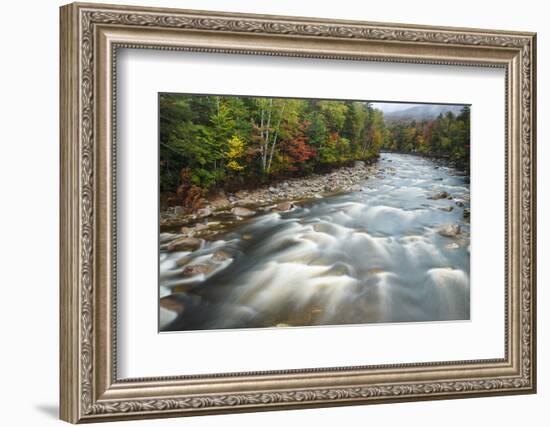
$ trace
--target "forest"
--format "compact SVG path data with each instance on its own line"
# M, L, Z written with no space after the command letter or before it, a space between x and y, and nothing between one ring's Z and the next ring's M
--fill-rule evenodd
M207 192L213 189L235 189L241 187L252 187L283 178L309 175L314 172L320 173L358 161L370 161L378 157L380 149L401 152L411 152L446 156L463 167L468 166L470 137L469 132L470 111L468 106L457 116L450 112L433 120L415 121L385 121L383 111L373 108L371 102L304 99L169 94L159 94L160 122L160 193L175 193L192 188L197 192Z
M382 112L373 108L368 102L217 96L194 96L162 94L160 98L160 147L161 191L174 191L181 180L182 168L187 173L192 184L204 188L234 186L251 182L260 183L276 178L301 175L326 170L346 164L355 160L369 160L376 157L381 147L390 136L384 125Z
M470 149L470 106L464 106L458 116L450 112L439 115L435 120L409 121L402 120L386 123L390 136L385 140L383 148L392 151L407 153L417 153L447 157L457 166L463 169L469 169Z

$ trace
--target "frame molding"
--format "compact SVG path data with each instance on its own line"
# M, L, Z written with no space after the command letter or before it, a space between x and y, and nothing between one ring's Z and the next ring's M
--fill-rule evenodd
M60 225L60 348L61 418L72 423L94 421L342 405L527 393L536 391L536 337L535 298L536 262L535 103L536 35L531 33L283 17L75 3L61 8L60 63L61 206ZM378 61L495 67L506 69L507 138L506 165L506 339L504 359L243 373L166 378L116 379L116 140L116 53L118 48L141 48Z

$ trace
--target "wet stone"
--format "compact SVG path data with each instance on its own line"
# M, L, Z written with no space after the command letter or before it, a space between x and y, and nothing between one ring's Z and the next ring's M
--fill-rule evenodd
M283 202L276 205L275 210L278 211L282 212L292 210L290 209L294 208L294 204L291 202Z
M460 248L460 245L456 243L452 242L454 243L450 243L446 245L445 244L445 249L450 250L455 250Z
M182 237L171 242L167 247L168 251L193 251L199 249L201 245L202 241L199 239L191 237Z
M180 228L180 232L183 234L188 235L192 234L194 231L194 229L190 227L185 226Z
M185 307L182 300L178 298L179 297L173 295L169 295L160 299L160 307L161 307L167 310L175 312L179 314L183 312Z
M213 271L213 266L205 264L198 264L196 265L188 266L183 269L182 271L182 275L187 276L193 276L201 274L207 274Z
M237 216L244 217L249 217L255 215L256 212L250 209L243 207L236 207L231 210L232 214Z
M428 198L434 200L436 200L448 198L450 197L450 194L445 191L434 194Z
M460 225L456 224L447 224L440 226L437 230L437 231L441 236L448 237L455 237L459 235L461 231L461 229Z
M211 206L207 206L203 208L202 208L197 211L197 215L200 217L205 217L210 216L213 214L213 210Z
M193 257L187 255L181 258L176 261L176 265L182 267L186 265L192 261L193 259Z
M215 252L212 257L212 261L217 262L222 262L231 258L231 255L226 251L222 249L220 249Z

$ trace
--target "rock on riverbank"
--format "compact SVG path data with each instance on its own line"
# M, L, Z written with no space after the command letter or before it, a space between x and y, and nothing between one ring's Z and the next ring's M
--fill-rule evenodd
M226 193L222 191L209 197L205 206L192 213L188 213L181 207L172 207L161 212L160 219L161 230L175 230L181 226L180 232L188 236L196 236L216 234L242 218L251 217L258 213L272 210L282 212L293 209L301 201L343 192L361 191L360 183L373 176L380 176L384 171L374 163L368 164L358 160L353 166L340 168L325 174L314 174L306 177L289 179L251 190L242 190L232 193Z

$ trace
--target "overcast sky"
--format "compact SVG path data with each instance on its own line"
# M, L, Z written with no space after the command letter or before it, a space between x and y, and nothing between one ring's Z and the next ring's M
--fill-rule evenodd
M381 110L386 113L398 111L418 106L425 105L434 105L432 104L416 104L412 103L382 102L373 102L372 104L374 108Z

